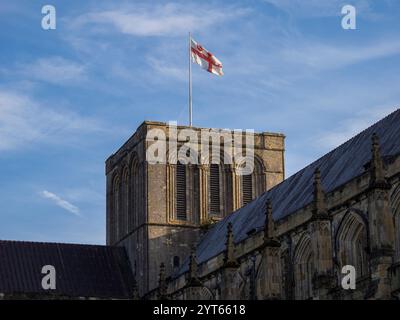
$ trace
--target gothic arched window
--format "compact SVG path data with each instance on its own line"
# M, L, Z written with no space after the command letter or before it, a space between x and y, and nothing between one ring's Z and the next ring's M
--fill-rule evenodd
M125 168L123 172L123 176L121 188L122 188L121 197L121 205L120 212L118 220L119 238L121 238L126 234L127 228L127 222L129 211L129 172L128 168Z
M132 162L131 168L130 187L130 209L128 221L128 230L131 231L138 225L139 203L141 201L141 197L139 193L140 187L140 183L138 166L138 162L136 158Z
M264 166L262 160L258 157L254 155L253 169L250 174L245 174L240 175L240 179L241 185L240 184L241 192L241 205L243 206L247 204L260 195L265 191L265 179ZM243 170L246 164L244 163L240 165L240 170L243 174Z
M112 205L112 219L111 223L113 231L113 242L117 241L118 235L119 235L118 218L120 214L120 181L118 176L116 177L115 177L113 182Z
M400 260L400 185L397 185L392 192L391 197L391 201L392 209L394 217L395 239L395 262L399 262Z
M357 279L358 278L368 274L367 245L367 235L366 226L359 214L348 212L340 223L336 238L337 255L340 266L340 270L345 265L351 265L355 267Z
M295 290L295 299L301 300L308 299L312 297L312 279L314 267L313 266L313 254L311 248L311 242L309 237L305 235L299 242L296 248L294 258L294 268Z
M176 218L179 220L187 220L187 213L186 184L186 167L185 165L178 162L176 166Z
M254 158L254 168L252 176L253 178L253 187L254 185L253 192L253 199L257 197L266 191L265 180L265 167L262 159L259 157L255 155Z

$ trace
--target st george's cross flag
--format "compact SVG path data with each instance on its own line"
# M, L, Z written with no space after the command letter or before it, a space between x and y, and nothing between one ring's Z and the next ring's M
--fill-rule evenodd
M209 72L219 76L223 75L222 67L222 63L212 54L199 44L191 38L190 40L191 46L191 53L192 61L196 63Z

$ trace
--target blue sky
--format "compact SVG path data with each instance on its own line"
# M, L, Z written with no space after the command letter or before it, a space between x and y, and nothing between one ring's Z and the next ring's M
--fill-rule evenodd
M127 1L22 1L0 0L0 239L92 243L105 243L105 187L104 162L134 131L143 120L176 121L187 124L187 34L190 30L195 38L222 61L225 75L220 79L193 65L193 89L194 125L205 127L238 128L286 133L286 168L288 176L400 106L400 0L358 0L354 1L320 0L210 1L205 2ZM57 15L57 29L45 31L41 27L41 7L46 4L55 5ZM344 4L355 5L357 12L357 30L344 30L341 26L341 9Z

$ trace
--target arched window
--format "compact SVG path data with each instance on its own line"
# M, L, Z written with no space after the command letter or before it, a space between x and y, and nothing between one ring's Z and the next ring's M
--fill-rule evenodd
M311 249L311 245L310 238L306 235L304 235L296 247L294 258L294 268L295 290L295 299L301 300L308 299L312 297L312 279L314 267L313 264L313 254Z
M186 167L185 165L178 162L176 166L176 218L179 220L187 220L187 213L186 184Z
M136 191L136 212L135 217L136 223L135 225L136 227L146 222L146 217L144 213L146 210L146 192L145 194L146 186L145 176L146 164L143 162L139 163L137 168Z
M345 265L351 265L355 267L357 279L358 278L368 274L367 245L368 247L366 226L360 215L352 212L348 212L340 223L336 237L336 245L337 255L340 266L340 270Z
M116 177L115 177L113 182L112 205L112 227L113 231L112 234L113 242L117 241L119 233L118 224L118 218L120 214L120 181L118 176Z
M395 239L395 262L400 262L400 185L398 185L393 191L391 195L391 201L392 209L394 217Z
M265 191L265 179L264 166L262 161L259 157L255 156L254 157L253 169L251 174L244 174L240 175L240 179L241 185L240 184L241 192L241 205L243 206L247 204L260 195ZM246 164L244 163L240 165L242 171Z
M120 239L125 236L125 235L127 231L127 222L129 211L129 171L127 167L123 169L123 176L121 188L121 204L120 213L118 217L119 233L119 237Z
M254 185L253 192L253 199L257 197L266 191L265 171L265 167L262 159L259 157L255 155L254 158L254 168L252 176L253 178L253 187Z
M217 164L212 164L210 165L209 174L209 213L213 215L220 215L221 211L220 203L221 205L220 196L220 166Z
M136 158L132 162L131 168L130 185L130 210L128 220L128 230L131 231L138 225L138 220L139 210L138 210L141 199L139 192L140 192L140 179L139 175L138 162Z

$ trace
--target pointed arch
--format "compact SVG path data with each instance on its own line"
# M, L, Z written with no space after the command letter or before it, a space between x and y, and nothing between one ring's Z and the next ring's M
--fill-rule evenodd
M262 194L262 193L266 191L266 187L265 174L266 169L263 161L259 156L255 155L254 156L254 169L253 173L254 197L255 198Z
M142 201L141 192L142 186L140 177L139 162L138 157L136 153L132 154L130 166L131 170L130 179L130 205L128 221L128 231L130 232L138 226L138 222L140 203Z
M338 226L335 236L335 248L337 260L339 267L339 272L344 265L351 265L355 267L357 278L367 275L369 273L368 260L367 253L368 255L368 226L365 217L359 212L355 210L347 211Z
M111 219L110 223L111 227L111 242L114 243L118 240L118 233L119 235L118 226L118 219L120 212L120 178L118 174L115 174L112 181L112 197L111 195L112 202Z
M126 234L128 225L127 221L129 213L129 192L130 172L129 168L126 164L122 172L121 189L120 204L120 208L118 218L118 224L119 236L118 234L119 239L123 238Z
M400 183L398 183L391 193L391 205L393 214L393 218L395 230L395 262L400 262Z
M313 255L310 237L307 233L304 233L300 239L295 249L294 254L293 260L295 287L295 299L300 300L308 299L312 297L312 281L314 270L313 259Z

